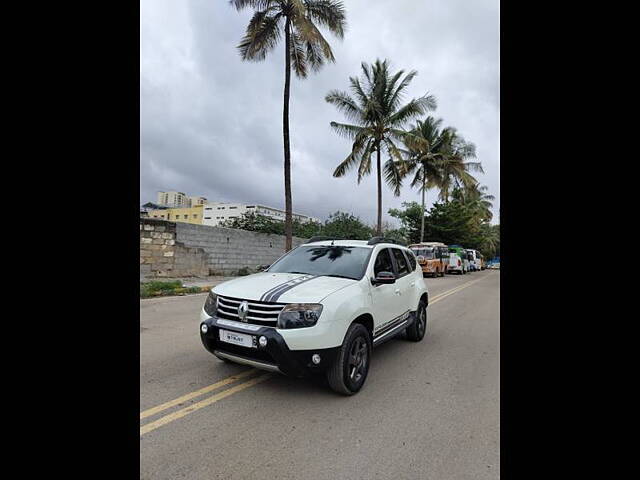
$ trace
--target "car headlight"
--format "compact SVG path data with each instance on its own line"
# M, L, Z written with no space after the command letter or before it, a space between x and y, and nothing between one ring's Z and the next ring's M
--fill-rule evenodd
M210 316L214 316L216 314L217 310L217 295L210 291L208 296L205 302L204 307L205 312Z
M285 306L279 315L277 323L277 328L286 329L302 328L314 326L317 322L321 314L323 307L319 304L290 304Z

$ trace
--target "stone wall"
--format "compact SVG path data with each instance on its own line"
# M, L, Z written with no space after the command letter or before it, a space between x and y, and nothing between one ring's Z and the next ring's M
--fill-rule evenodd
M209 272L206 253L201 248L186 246L176 240L176 223L161 220L146 218L140 218L140 277L173 277L206 276Z
M211 275L234 275L241 269L245 268L254 273L258 265L269 265L285 253L285 236L218 227L190 224L178 222L176 226L176 241L188 246L202 248L206 253L209 270ZM293 247L300 245L305 239L293 237Z
M221 275L236 275L240 269L246 269L253 273L258 266L271 264L284 253L285 237L280 235L266 234L226 228L167 221L153 218L140 218L140 277L175 277ZM305 239L293 237L293 247L303 243Z

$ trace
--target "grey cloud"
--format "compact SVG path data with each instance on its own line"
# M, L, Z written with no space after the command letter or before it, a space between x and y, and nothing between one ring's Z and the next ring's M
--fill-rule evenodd
M155 191L173 188L214 200L257 202L282 207L284 202L282 168L282 97L284 66L282 47L277 48L262 63L242 62L235 48L251 15L249 11L238 13L225 1L197 0L186 2L143 0L141 4L141 202L155 199ZM358 75L361 61L371 62L377 58L388 58L395 69L419 70L406 98L432 92L439 102L435 113L476 145L486 173L479 178L496 197L494 210L497 218L499 203L499 6L498 0L469 2L461 0L415 1L377 2L355 0L346 2L349 26L343 42L329 36L337 61L303 81L293 79L291 105L292 178L294 210L323 218L337 209L350 211L373 223L376 214L375 177L370 176L357 186L354 173L336 180L330 174L349 151L349 142L336 136L329 128L330 120L344 120L337 111L323 100L326 93L333 88L346 89L349 76ZM418 200L419 195L405 186L400 197L394 197L388 188L383 194L384 209L400 206L402 201ZM437 192L428 193L428 199L434 200Z

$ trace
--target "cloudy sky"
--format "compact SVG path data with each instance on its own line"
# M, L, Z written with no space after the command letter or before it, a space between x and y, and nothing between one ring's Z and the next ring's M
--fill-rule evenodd
M262 63L242 62L235 48L244 32L252 12L238 12L225 0L141 0L140 129L140 202L155 201L157 190L176 190L218 201L257 203L284 208L282 124L282 99L284 80L284 45L278 46ZM330 89L348 90L348 76L359 75L361 62L388 58L394 70L419 71L407 92L406 99L429 93L437 97L438 107L433 115L443 118L445 125L455 126L466 139L475 143L486 174L477 176L496 198L493 214L497 217L500 204L499 175L500 154L499 41L499 0L346 0L347 30L342 42L327 33L337 61L302 81L292 75L290 113L293 205L294 211L322 218L337 210L350 212L373 224L376 214L376 183L374 174L357 184L355 171L339 179L332 177L333 168L347 156L351 144L331 131L329 121L346 121L324 98ZM405 201L419 200L419 193L406 186L398 198L386 186L382 193L385 219L394 222L385 212ZM426 201L431 204L438 192L429 190Z

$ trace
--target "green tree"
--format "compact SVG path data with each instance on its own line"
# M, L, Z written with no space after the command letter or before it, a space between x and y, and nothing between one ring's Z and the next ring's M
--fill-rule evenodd
M276 47L284 31L285 57L285 77L283 111L283 132L284 150L285 218L286 252L292 248L293 221L292 216L291 171L289 129L289 107L291 67L299 78L306 78L309 69L318 71L326 61L335 62L331 47L316 25L327 29L339 38L343 38L346 23L343 2L331 0L231 0L230 3L238 10L249 8L256 10L247 27L245 35L238 46L242 60L262 61L270 51Z
M456 188L452 193L452 197L474 210L482 221L491 221L493 217L492 209L495 198L493 195L488 194L488 187L478 183L474 183L464 188Z
M356 216L345 212L337 211L329 216L321 230L320 235L332 236L338 238L363 240L367 240L371 238L373 232L371 228L363 222Z
M371 66L363 62L361 66L363 74L362 82L358 77L350 77L350 86L353 97L344 91L332 90L326 96L326 101L336 106L352 124L331 122L331 127L340 135L353 141L351 151L344 161L340 163L333 173L333 177L342 177L350 168L358 167L358 184L364 176L371 173L371 155L376 152L377 194L378 209L376 233L382 233L382 175L381 156L383 149L389 155L389 159L385 164L385 181L394 188L394 194L399 195L401 181L396 162L402 160L402 155L395 142L401 139L405 133L402 128L407 122L416 117L436 108L435 97L428 95L412 100L402 106L402 95L418 72L412 71L405 75L403 69L392 75L387 60L377 61Z
M421 223L424 217L424 209L418 202L402 202L402 209L389 209L389 215L399 220L401 225L398 233L403 237L406 242L410 244L419 242L421 233Z
M423 121L418 121L415 126L404 138L404 143L407 148L407 158L400 162L399 168L402 178L413 173L414 176L410 187L418 187L422 194L422 210L419 241L424 242L425 195L427 190L434 187L440 188L443 183L442 164L450 150L447 141L451 138L446 134L447 130L441 131L442 120L429 116Z
M284 222L262 215L250 212L242 214L240 218L228 219L219 226L263 233L283 235L285 229ZM292 232L294 236L302 238L310 238L311 236L318 235L322 227L320 223L311 221L303 223L295 219L292 224Z
M476 158L476 148L474 144L465 140L462 136L457 133L456 129L450 127L443 131L443 141L446 146L446 154L442 156L440 163L441 173L439 181L440 195L440 199L446 203L449 199L451 191L455 188L466 188L478 182L469 172L473 171L484 173L481 163L468 161L471 158Z

